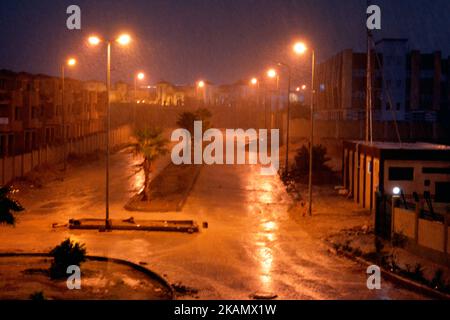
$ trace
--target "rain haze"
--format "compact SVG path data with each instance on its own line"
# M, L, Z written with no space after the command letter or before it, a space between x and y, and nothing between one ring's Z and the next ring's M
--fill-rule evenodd
M286 45L299 38L307 40L317 49L319 61L345 48L364 50L366 9L366 0L293 0L289 1L247 0L197 0L107 1L103 0L77 1L20 1L2 1L0 5L0 35L4 43L0 51L0 67L21 71L58 75L58 62L74 51L82 62L77 70L72 71L71 76L84 80L93 79L104 80L103 63L104 59L94 50L85 46L87 36L93 33L111 37L124 30L130 31L134 39L133 46L126 49L118 49L114 56L113 80L131 81L131 76L123 71L130 69L145 69L152 81L165 80L177 83L191 83L201 77L216 83L230 83L256 73L285 54L287 61ZM375 38L390 37L408 38L410 47L427 52L439 48L447 56L450 48L450 2L445 0L419 1L398 0L394 1L375 1L382 8L382 30L374 33ZM82 13L82 30L69 31L66 27L66 8L73 3L79 5Z

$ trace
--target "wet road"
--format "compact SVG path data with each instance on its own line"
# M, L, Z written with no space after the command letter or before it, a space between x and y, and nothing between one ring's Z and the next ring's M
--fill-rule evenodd
M199 290L198 297L202 299L246 299L254 292L272 292L282 299L415 299L423 297L414 293L397 287L386 281L382 281L382 289L373 291L366 289L366 270L352 262L329 253L325 245L306 234L288 214L289 199L277 176L261 176L258 165L204 166L182 212L176 213L130 213L123 209L123 205L142 183L142 176L132 176L132 163L138 161L123 152L112 156L111 213L113 218L126 218L132 215L136 218L193 219L200 224L206 220L210 226L197 234L130 232L118 232L74 231L50 228L53 222L65 223L69 218L92 217L103 217L104 207L104 165L100 162L94 162L82 167L71 170L64 181L57 181L46 187L21 194L20 198L28 210L22 216L15 228L0 227L0 251L46 251L67 237L86 243L88 253L126 259L136 262L146 262L149 268L165 276L171 283L179 282Z

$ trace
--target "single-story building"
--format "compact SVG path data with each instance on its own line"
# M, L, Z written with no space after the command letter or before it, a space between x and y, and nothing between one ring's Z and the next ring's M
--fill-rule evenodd
M391 194L394 187L399 187L406 197L410 197L415 193L422 195L426 192L430 193L434 203L450 203L450 146L427 143L405 143L377 142L367 143L363 141L345 141L343 146L342 177L344 186L356 203L365 208L371 209L375 207L376 192L378 191L382 194Z

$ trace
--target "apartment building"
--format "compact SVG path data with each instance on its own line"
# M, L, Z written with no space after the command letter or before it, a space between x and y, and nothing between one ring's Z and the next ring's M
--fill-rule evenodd
M64 110L62 104L62 84L61 79L44 75L34 75L26 73L17 73L6 70L0 70L0 156L10 156L34 150L43 146L62 143L65 132L68 139L76 139L103 130L103 116L106 104L106 91L101 91L98 86L86 86L82 81L71 79L65 79Z
M380 121L417 121L436 122L444 117L448 117L450 109L449 57L445 57L438 51L431 53L422 53L416 50L411 50L407 39L384 39L376 43L375 49L372 53L372 91L373 119ZM317 66L316 99L316 110L318 119L329 120L360 120L365 118L367 54L347 49L330 58Z

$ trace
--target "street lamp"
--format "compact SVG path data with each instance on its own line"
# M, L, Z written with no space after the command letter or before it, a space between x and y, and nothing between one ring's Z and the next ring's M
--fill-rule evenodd
M276 89L278 95L279 88L279 75L276 69L272 68L267 71L267 77L271 79L277 78L276 79ZM273 91L271 91L270 98L270 127L272 127L272 103ZM267 113L266 110L266 106L265 109L265 114ZM278 102L278 96L277 97L277 104ZM266 128L268 127L266 122Z
M312 172L313 150L313 144L314 122L314 87L315 65L315 51L311 49L312 53L311 56L312 62L311 85L311 90L310 113L310 138L309 161L309 172L308 185L309 203L308 212L311 217L312 213ZM296 55L301 55L305 53L308 49L306 45L302 42L296 42L293 46L293 50Z
M286 134L286 147L285 152L286 150L285 157L285 173L287 176L289 165L289 136L290 116L290 103L291 73L291 67L287 64L279 62L278 65L281 66L285 67L288 71L288 77L287 98L287 113Z
M67 168L67 139L66 126L65 101L64 97L65 93L65 66L72 67L76 65L77 61L74 57L67 59L61 66L62 89L61 96L62 113L62 117L63 145L63 166L65 172Z
M277 76L277 72L276 70L272 68L273 69L269 69L267 72L267 76L270 78L275 78Z
M89 37L88 40L89 44L94 46L99 45L102 41L106 42L107 46L107 68L106 72L107 92L107 121L106 144L106 189L105 212L105 229L110 229L111 223L109 217L109 178L110 156L110 144L109 139L111 122L110 115L110 100L111 78L111 45L113 41L109 39L103 40L99 37L94 35ZM120 34L115 40L119 45L123 46L128 45L131 41L130 35L126 34Z
M136 126L136 115L137 103L139 103L137 100L137 82L138 80L141 81L145 78L145 74L143 72L139 72L135 75L134 80L134 111L133 120L135 128Z

